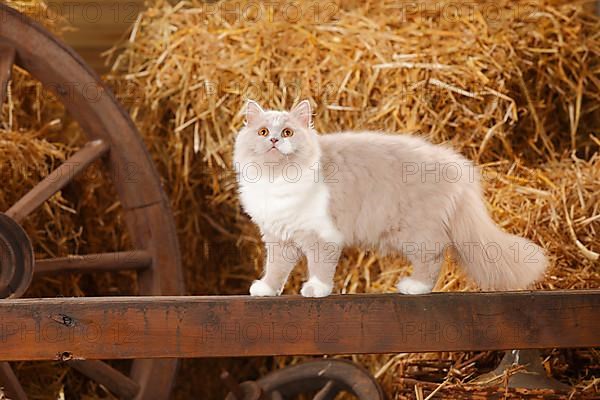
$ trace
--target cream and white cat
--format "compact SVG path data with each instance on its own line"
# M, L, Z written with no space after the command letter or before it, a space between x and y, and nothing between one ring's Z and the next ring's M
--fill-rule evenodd
M302 101L291 112L264 110L253 100L246 105L246 123L237 136L234 153L241 204L261 230L267 250L264 276L251 285L250 294L256 296L271 296L280 294L290 272L303 254L307 256L309 277L301 289L302 296L321 297L332 293L334 273L343 246L355 245L373 247L380 251L403 254L413 265L413 275L400 280L397 289L404 294L429 293L436 283L446 250L451 249L469 274L484 289L503 290L525 288L543 276L547 261L541 248L527 240L501 231L487 213L479 182L479 175L472 162L447 147L432 144L418 137L365 132L319 135L313 128L310 102Z

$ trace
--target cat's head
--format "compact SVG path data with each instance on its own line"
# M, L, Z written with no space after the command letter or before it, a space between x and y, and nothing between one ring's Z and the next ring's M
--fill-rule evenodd
M237 135L235 146L235 156L236 162L245 163L255 162L261 164L265 162L274 163L280 162L285 163L293 162L302 165L311 165L318 161L320 155L316 132L313 130L311 106L308 100L302 101L290 111L282 111L264 110L257 102L249 100L245 107L246 122Z

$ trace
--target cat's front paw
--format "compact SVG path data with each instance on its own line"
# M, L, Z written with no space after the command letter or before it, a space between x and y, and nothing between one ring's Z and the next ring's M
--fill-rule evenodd
M277 291L273 289L268 285L264 282L260 280L255 280L252 284L250 288L250 295L253 296L258 296L263 297L270 296L274 296L278 295Z
M307 297L325 297L331 294L333 285L328 285L317 279L313 278L304 283L303 288L302 286L301 292L302 296Z
M397 286L398 291L403 294L409 294L414 295L431 293L432 289L433 289L433 285L424 283L424 282L408 277L407 277L400 280Z

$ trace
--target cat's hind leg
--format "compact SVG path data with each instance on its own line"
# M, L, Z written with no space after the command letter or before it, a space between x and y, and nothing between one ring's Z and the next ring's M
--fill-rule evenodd
M437 281L444 259L444 251L445 243L432 241L423 241L419 242L404 243L403 250L404 255L411 263L413 267L413 275L403 278L397 283L397 288L400 293L407 294L425 294L431 292Z
M301 290L302 297L324 297L331 294L333 287L333 280L338 261L341 253L341 247L338 243L330 242L326 242L318 239L308 240L303 242L303 250L307 258L308 264L309 279L304 284Z
M265 271L263 277L259 280L255 280L250 287L250 296L275 296L280 294L288 278L290 272L299 260L301 253L299 248L295 245L289 242L274 240L270 241L266 236L264 239L267 253L265 265Z

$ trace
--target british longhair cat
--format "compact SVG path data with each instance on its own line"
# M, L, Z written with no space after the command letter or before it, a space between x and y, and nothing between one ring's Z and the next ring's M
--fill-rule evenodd
M250 286L252 296L272 296L280 294L290 272L303 254L307 257L309 277L300 291L304 297L322 297L331 294L336 266L342 249L351 245L367 246L383 252L403 254L413 265L413 275L400 280L396 288L403 294L430 293L437 280L446 250L451 249L463 267L482 289L501 290L525 288L543 276L547 261L541 248L527 240L504 232L497 227L487 212L479 182L479 176L472 162L445 146L432 144L418 137L367 132L349 132L320 135L314 130L310 103L304 100L289 112L264 110L255 101L247 101L246 120L236 139L234 154L241 204L260 229L267 251L263 277Z

